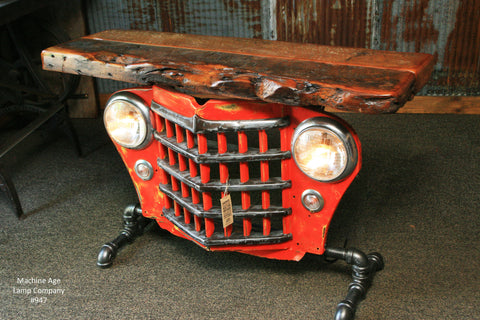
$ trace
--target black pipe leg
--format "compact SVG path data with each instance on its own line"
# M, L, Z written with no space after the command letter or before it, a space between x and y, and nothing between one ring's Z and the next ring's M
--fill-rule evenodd
M141 207L138 205L130 205L125 208L123 216L124 223L124 227L119 236L110 242L103 245L98 255L97 262L97 266L103 268L107 268L111 266L119 250L127 244L133 242L138 236L142 234L144 230L153 220L143 217Z
M339 259L343 260L352 266L352 282L350 283L346 297L337 306L335 320L349 320L354 319L356 310L361 301L365 298L374 276L377 271L381 271L384 267L383 257L378 253L372 253L367 255L361 251L356 249L332 248L325 248L324 256L330 258Z

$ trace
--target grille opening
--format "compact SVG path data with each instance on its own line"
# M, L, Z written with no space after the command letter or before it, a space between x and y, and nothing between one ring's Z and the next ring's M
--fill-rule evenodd
M250 200L251 206L256 206L254 205L261 206L262 206L262 201L261 192L253 191L251 191L250 194Z
M270 160L272 161L268 161L269 171L269 176L271 177L280 176L281 169L282 165L282 160Z
M259 135L258 131L245 131L246 137L247 135L248 149L249 151L258 152L259 152Z
M232 235L243 235L243 219L236 219L233 224L232 231Z
M210 168L210 180L220 180L220 173L219 164L217 163L212 163L214 164L209 164Z
M255 161L253 162L248 162L249 171L249 175L251 178L256 177L260 178L260 163L259 161Z
M280 216L275 216L270 218L271 228L271 230L282 230L283 232L283 221L284 217Z
M238 152L238 136L237 132L230 131L222 133L225 135L227 143L227 152Z
M280 141L280 131L278 128L275 128L271 129L265 130L266 133L268 138L268 148L271 149L279 149L281 148Z
M228 178L231 179L240 179L240 173L239 164L237 163L233 163L229 162L231 163L225 163L228 169Z
M282 198L282 190L274 190L269 192L270 196L270 205L272 206L276 206L280 207L283 205Z
M263 235L263 229L264 231L263 224L263 218L253 218L251 219L252 227L252 233L262 233Z

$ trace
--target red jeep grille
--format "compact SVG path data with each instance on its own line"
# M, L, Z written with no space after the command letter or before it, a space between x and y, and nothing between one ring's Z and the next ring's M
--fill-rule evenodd
M291 209L286 207L282 197L282 190L291 186L291 182L284 179L285 162L291 155L286 142L284 131L289 123L287 118L282 118L240 121L215 121L202 119L195 115L191 118L185 117L153 102L154 120L155 136L159 149L158 165L161 176L160 189L168 198L162 214L185 233L204 246L266 244L279 243L291 239L291 234L287 232L283 218L291 214ZM223 229L220 200L227 191L232 197L235 224Z

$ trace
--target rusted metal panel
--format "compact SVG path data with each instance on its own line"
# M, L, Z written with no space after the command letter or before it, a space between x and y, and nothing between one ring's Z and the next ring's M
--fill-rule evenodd
M326 1L322 0L301 1L277 0L277 32L278 40L313 43L328 45L369 48L370 46L369 29L371 29L371 14L375 1L363 1L341 0Z
M378 36L379 49L416 52L427 52L435 55L437 59L432 79L422 93L434 95L480 95L480 2L472 0L444 0L440 1L424 0L411 0L409 1L389 1L379 2L381 30Z
M44 69L124 81L144 85L156 84L169 86L187 94L248 99L257 99L294 105L328 106L339 109L369 113L383 113L394 112L413 96L426 82L433 66L433 57L427 54L395 52L302 44L254 39L189 35L141 31L112 30L92 35L47 49L42 54Z
M108 1L88 0L86 4L90 33L98 32L109 29L118 29L149 30L169 32L224 36L254 38L268 38L270 9L273 0L254 1L250 0L174 0L170 1L156 0L112 0Z
M279 40L358 47L406 52L423 52L435 55L437 59L432 79L420 94L435 95L480 95L480 2L473 0L398 0L392 1L372 0L362 1L340 0L325 1L321 0L301 1L277 0L277 32Z
M272 33L269 28L271 24L269 19L272 0L173 0L169 1L157 0L111 0L107 1L93 0L87 0L86 5L88 20L90 28L90 34L110 29L139 30L149 30L182 33L210 35L253 38L269 38ZM98 82L99 92L111 92L128 86L128 85L106 80L102 80Z
M158 8L155 1L149 0L144 1L130 0L111 0L105 1L101 0L86 0L85 4L88 27L88 33L94 33L109 29L122 29L127 30L131 29L159 31L161 23L158 17L160 16ZM96 79L97 84L97 88L100 93L110 93L131 86L130 84L104 79Z
M97 32L108 29L130 29L153 30L159 30L159 22L157 18L159 16L158 9L154 2L150 1L122 0L96 1L98 0L86 0L87 17L89 28L89 32Z
M420 93L424 95L480 95L480 1L470 0L396 0L392 1L378 0L333 0L329 1L321 0L294 1L288 0L184 0L161 1L157 0L111 0L107 1L87 0L87 15L91 33L109 29L131 29L165 31L180 33L269 39L313 43L318 44L410 52L423 52L435 55L437 59L432 78ZM100 92L111 92L113 87L118 88L118 82L99 86Z
M265 1L220 0L210 1L212 0L196 1L191 0L185 1L180 0L170 1L165 1L157 0L155 4L159 7L161 26L162 31L170 32L224 36L239 37L258 38L262 38L262 5Z

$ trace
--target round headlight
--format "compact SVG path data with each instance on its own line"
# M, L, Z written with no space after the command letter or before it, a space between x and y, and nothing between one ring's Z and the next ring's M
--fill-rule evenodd
M355 167L358 158L357 151L353 138L350 132L335 120L328 118L312 118L301 123L295 132L292 145L292 154L297 165L303 173L316 180L324 182L329 182L341 180L350 174Z
M104 123L109 136L117 143L126 148L139 148L145 145L148 141L149 130L146 113L148 116L148 109L138 97L132 94L122 92L117 95L112 96L105 109L104 116Z

